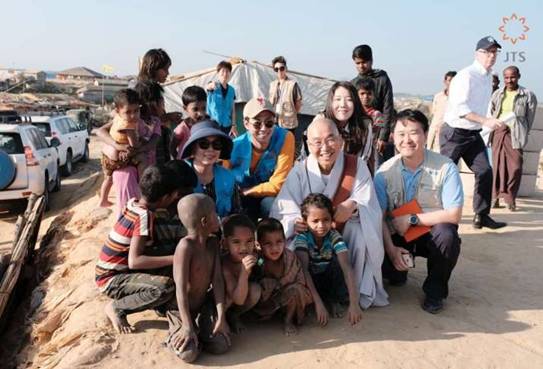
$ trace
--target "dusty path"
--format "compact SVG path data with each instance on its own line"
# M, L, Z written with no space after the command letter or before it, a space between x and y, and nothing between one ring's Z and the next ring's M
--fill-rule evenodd
M391 297L391 306L383 308L373 308L365 312L363 322L351 328L345 320L334 320L325 328L320 328L310 319L297 336L284 338L279 322L249 323L248 331L234 338L231 352L223 356L203 355L194 367L307 368L483 368L543 368L543 286L541 282L543 253L543 192L533 198L519 201L520 212L511 214L504 210L495 211L497 219L509 221L509 227L498 231L476 231L471 228L470 198L465 199L467 204L460 231L463 239L461 256L450 285L451 294L442 313L434 317L419 308L422 297L421 285L425 275L425 260L420 258L405 287L387 287ZM83 196L76 190L72 197L78 198L64 218L67 222L62 238L49 254L54 270L35 295L44 294L43 303L30 318L27 329L33 340L18 356L19 367L64 368L84 367L107 368L189 368L161 346L168 328L165 320L148 311L128 317L139 332L128 336L116 336L103 313L104 299L93 286L94 263L102 242L113 221L113 216L94 209L98 201L93 192Z

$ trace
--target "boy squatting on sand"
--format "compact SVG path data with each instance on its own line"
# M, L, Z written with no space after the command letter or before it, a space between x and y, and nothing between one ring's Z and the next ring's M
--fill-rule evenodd
M301 261L317 311L326 311L323 305L328 305L333 317L342 317L342 305L348 304L348 320L353 325L357 324L362 318L362 313L358 301L358 288L349 259L347 246L339 232L332 228L333 205L331 200L323 194L312 194L307 196L301 204L301 214L308 228L306 232L298 233L293 242L296 254ZM322 314L317 313L317 318L321 324L326 324L328 317L328 313Z
M222 260L222 266L227 292L228 321L235 333L241 332L244 328L240 320L240 315L250 310L263 319L271 318L276 312L281 310L284 315L284 330L286 335L296 334L297 330L294 324L295 314L298 323L302 323L306 306L312 303L310 292L307 287L300 263L292 251L285 249L285 238L281 224L274 219L266 219L260 222L258 230L260 247L264 259L258 257L255 248L255 225L246 215L236 214L227 217L223 223L223 246L227 251Z
M255 313L259 315L264 319L271 318L278 310L283 315L284 331L287 336L298 333L295 324L302 325L306 307L312 303L312 297L300 262L294 253L286 248L286 240L283 227L279 221L273 218L267 218L260 221L257 227L257 240L263 256L262 277L260 283L262 291L260 300L254 309Z
M230 345L229 330L225 315L225 307L224 284L219 255L219 240L213 233L219 231L219 221L215 209L215 205L211 198L203 194L192 194L184 197L178 202L178 214L188 233L179 243L174 254L173 269L177 301L179 312L173 311L167 311L167 317L170 324L170 329L166 344L179 358L186 362L193 362L198 356L202 349L210 353L221 354L227 351ZM212 284L212 293L208 290Z
M175 173L169 168L152 166L145 170L140 181L141 199L130 199L108 236L101 250L97 264L95 280L101 292L113 299L105 308L106 313L116 330L121 333L131 333L135 329L127 322L126 315L158 307L164 304L173 297L175 290L174 282L170 277L150 274L152 270L172 265L173 256L145 256L145 249L153 245L154 211L159 208L166 208L179 197L177 189ZM131 272L135 268L138 272Z

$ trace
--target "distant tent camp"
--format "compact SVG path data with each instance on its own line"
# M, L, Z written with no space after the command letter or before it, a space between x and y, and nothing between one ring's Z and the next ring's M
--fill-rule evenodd
M241 106L253 97L261 96L268 98L269 84L277 77L271 66L255 61L250 62L237 58L232 60L233 68L230 84L236 89L236 96L238 124L241 118ZM288 74L290 78L298 82L302 92L303 102L301 113L301 120L306 120L323 110L326 102L327 93L335 81L330 79L289 70ZM204 88L209 82L217 79L215 68L210 68L182 76L171 82L164 84L165 94L164 93L166 111L182 111L181 97L184 89L195 84Z

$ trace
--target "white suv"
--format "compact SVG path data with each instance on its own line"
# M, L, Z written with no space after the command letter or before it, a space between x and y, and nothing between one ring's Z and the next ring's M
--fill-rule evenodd
M49 144L44 136L37 128L29 124L21 123L19 124L0 124L0 208L4 209L2 205L12 200L28 198L33 193L40 195L44 194L46 198L46 204L48 204L49 191L60 191L61 183L59 170L60 166L57 148L58 143L55 139Z
M52 138L57 138L61 144L58 147L59 157L61 169L61 174L65 176L71 176L73 168L73 163L79 160L86 162L89 158L89 136L86 127L80 125L76 123L70 118L64 115L56 116L31 116L31 124L36 126L45 136L50 143Z

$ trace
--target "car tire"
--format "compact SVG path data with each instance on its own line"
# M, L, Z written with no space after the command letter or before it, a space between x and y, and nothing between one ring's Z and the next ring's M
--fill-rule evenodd
M71 150L68 150L66 154L66 163L61 167L61 171L62 175L67 177L71 175L73 170L72 154Z
M89 146L88 142L86 142L82 158L81 157L81 161L85 163L88 162L89 158Z
M9 155L5 151L0 150L0 190L7 188L14 180L16 176L16 167L13 161Z
M54 187L53 186L52 192L59 192L61 188L61 180L60 167L57 166L57 175Z

